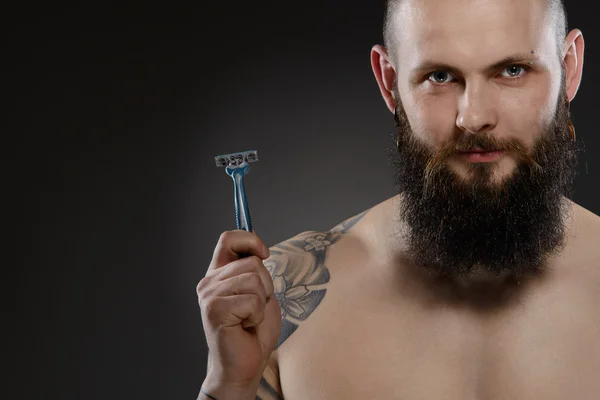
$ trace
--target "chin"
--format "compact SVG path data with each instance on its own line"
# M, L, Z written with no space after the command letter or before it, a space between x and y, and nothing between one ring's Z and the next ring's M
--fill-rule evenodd
M476 183L480 184L484 183L493 184L502 184L512 177L517 171L517 164L511 159L504 159L493 162L461 162L453 161L448 163L450 169L456 176L460 178L463 183Z

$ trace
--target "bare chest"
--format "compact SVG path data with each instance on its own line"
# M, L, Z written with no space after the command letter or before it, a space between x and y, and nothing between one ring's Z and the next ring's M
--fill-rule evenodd
M413 400L418 399L496 400L505 399L600 399L600 312L596 308L598 296L590 292L594 285L582 286L580 290L566 285L531 296L508 311L498 313L492 318L481 318L471 313L462 313L433 300L415 302L394 294L399 289L383 276L373 278L361 273L333 274L322 302L314 312L279 349L279 362L281 386L286 400L369 399ZM412 290L407 282L406 291Z

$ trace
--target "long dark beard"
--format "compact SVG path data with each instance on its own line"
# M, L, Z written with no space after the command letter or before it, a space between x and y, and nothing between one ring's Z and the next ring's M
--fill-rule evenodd
M519 140L501 141L491 135L464 135L435 153L417 139L411 129L404 108L398 108L397 148L390 154L397 186L402 198L400 205L400 218L408 228L405 238L408 250L407 255L414 263L445 277L466 277L479 270L499 275L507 272L518 278L526 273L537 273L542 271L548 257L560 251L565 242L566 208L571 195L577 160L578 144L572 140L569 129L569 111L567 102L559 101L556 108L555 118L547 129L539 135L530 153ZM461 178L447 165L447 157L462 149L469 149L477 145L485 150L502 148L516 153L520 160L514 172L500 183L490 180L496 166L488 163L472 163L468 179Z

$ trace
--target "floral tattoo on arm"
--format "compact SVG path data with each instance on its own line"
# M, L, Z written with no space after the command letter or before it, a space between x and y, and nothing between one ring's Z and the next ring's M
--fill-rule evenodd
M282 317L282 326L281 333L277 346L278 347L297 329L300 323L308 318L324 298L326 291L326 285L330 279L330 275L325 263L328 248L342 238L368 211L368 210L343 222L327 232L317 232L313 231L305 232L293 238L271 248L271 256L265 262L265 266L269 271L273 279L274 287L274 294L280 306Z

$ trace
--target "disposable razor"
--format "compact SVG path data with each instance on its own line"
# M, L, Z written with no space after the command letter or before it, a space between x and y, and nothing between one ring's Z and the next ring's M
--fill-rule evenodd
M217 167L224 167L227 174L232 177L234 184L234 195L235 209L237 229L252 232L251 220L244 186L244 176L249 172L249 163L258 161L258 155L255 149L250 151L220 155L215 157Z

